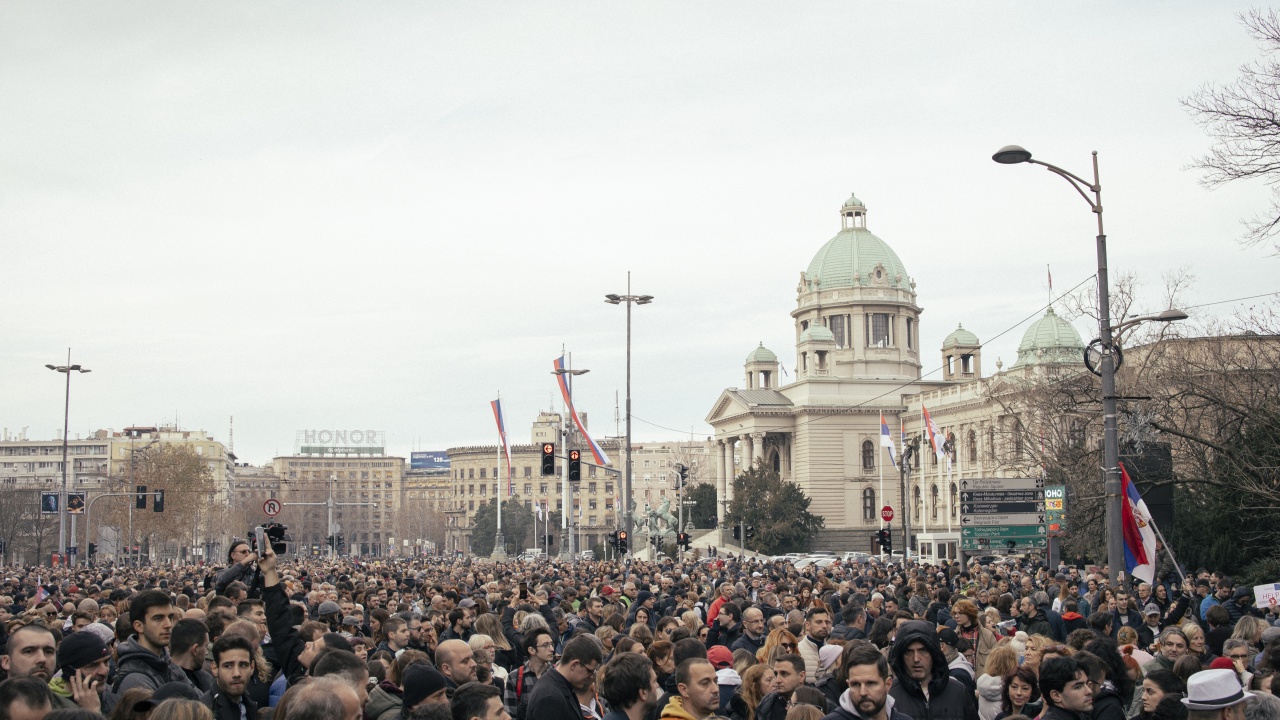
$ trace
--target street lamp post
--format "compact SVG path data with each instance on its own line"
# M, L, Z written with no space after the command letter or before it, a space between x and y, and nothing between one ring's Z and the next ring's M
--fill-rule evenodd
M606 302L615 305L625 303L627 307L626 318L626 402L625 471L623 487L623 514L624 528L630 537L632 533L632 436L631 361L631 304L643 305L650 303L654 298L650 295L631 295L630 271L627 277L627 295L606 294Z
M1037 164L1068 181L1089 205L1097 220L1096 248L1099 326L1100 333L1097 343L1100 356L1095 372L1101 377L1104 429L1104 456L1103 460L1108 582L1113 587L1118 586L1119 574L1125 570L1122 517L1122 485L1118 457L1117 398L1115 384L1118 350L1113 341L1113 331L1147 320L1169 321L1183 319L1187 316L1181 311L1170 310L1158 315L1139 318L1113 327L1110 319L1108 268L1097 151L1092 152L1093 181L1089 181L1054 165L1033 159L1030 152L1016 144L1002 147L991 158L999 164Z
M62 456L62 479L59 504L59 552L65 562L67 548L66 525L66 511L68 475L68 450L70 378L73 372L88 373L92 370L70 363L71 352L69 347L67 365L57 366L47 363L46 368L66 375L66 386L64 406L64 426Z

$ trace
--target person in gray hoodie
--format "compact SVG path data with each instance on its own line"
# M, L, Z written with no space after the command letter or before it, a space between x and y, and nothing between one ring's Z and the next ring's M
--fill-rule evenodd
M839 676L847 687L839 697L837 708L822 720L914 720L897 708L898 703L891 693L893 682L889 675L889 664L879 650L869 643L854 640L843 654Z

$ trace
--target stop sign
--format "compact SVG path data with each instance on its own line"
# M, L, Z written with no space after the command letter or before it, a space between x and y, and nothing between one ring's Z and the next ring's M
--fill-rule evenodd
M888 522L892 521L894 518L894 509L890 506L887 505L882 508L881 513L881 517L883 521Z

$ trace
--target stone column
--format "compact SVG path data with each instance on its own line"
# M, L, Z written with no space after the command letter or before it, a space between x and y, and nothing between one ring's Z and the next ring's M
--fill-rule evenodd
M752 461L762 461L764 457L765 441L765 432L751 433L752 443Z
M787 434L782 436L779 449L780 455L780 474L782 479L792 481L792 460L791 456L793 435Z
M736 476L737 472L734 461L735 451L734 447L735 443L735 438L731 436L725 439L725 447L726 485L725 499L731 502L734 498L734 492L733 481Z
M739 437L742 442L742 470L748 470L754 458L754 443L752 434L745 434Z
M726 464L726 440L716 440L717 447L716 464L716 517L719 522L723 522L724 516L724 506L721 502L727 499L726 480L731 473Z

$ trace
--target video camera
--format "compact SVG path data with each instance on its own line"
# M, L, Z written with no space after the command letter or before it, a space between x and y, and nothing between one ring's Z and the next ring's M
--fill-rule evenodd
M250 546L253 551L261 555L261 548L269 542L273 552L277 555L284 555L287 549L286 526L276 522L271 522L256 527L248 534Z

